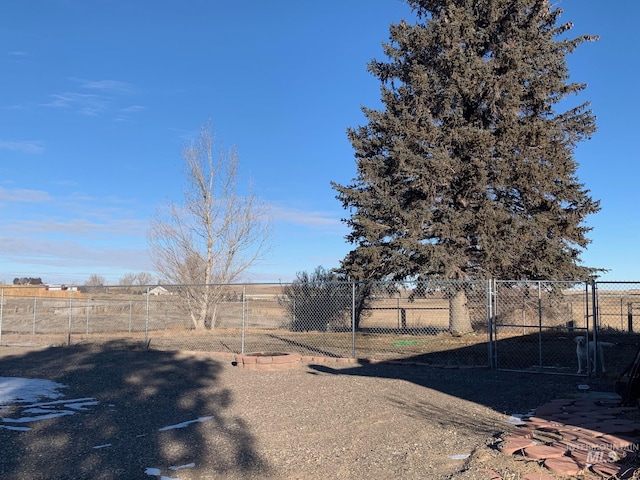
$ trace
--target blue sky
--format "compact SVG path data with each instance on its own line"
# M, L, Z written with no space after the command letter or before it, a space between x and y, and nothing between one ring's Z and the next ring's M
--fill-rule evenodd
M31 2L8 0L0 18L0 280L11 282L15 277L36 276L50 283L83 283L94 273L115 284L125 272L153 271L145 238L150 217L167 199L180 200L183 183L181 150L209 119L224 146L238 146L241 185L251 182L255 191L273 211L273 251L246 278L255 282L291 281L297 271L309 271L320 265L334 268L351 247L344 240L347 231L340 221L345 215L329 182L348 183L356 174L352 148L345 129L365 123L359 106L379 107L379 84L365 69L370 58L384 59L380 43L387 40L389 23L414 19L407 5L397 0L246 0L242 2L215 0L40 0ZM582 256L585 265L610 269L603 280L640 280L637 246L640 235L640 221L635 201L640 170L638 139L640 38L636 33L640 1L619 0L604 9L600 0L555 0L565 12L562 19L574 22L573 34L600 34L599 42L584 44L568 58L572 80L589 84L578 100L589 100L598 119L598 132L576 150L580 179L602 205L602 211L588 219L592 243Z

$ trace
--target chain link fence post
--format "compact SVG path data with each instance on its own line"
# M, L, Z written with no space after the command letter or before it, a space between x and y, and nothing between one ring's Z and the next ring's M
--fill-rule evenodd
M592 351L593 370L589 368L587 362L587 369L589 373L589 377L592 378L593 375L592 372L598 372L600 367L598 364L599 359L597 354L598 350L598 334L599 324L598 319L599 309L598 302L597 287L595 279L591 279L592 300L593 310L593 331L592 336L595 347Z
M239 353L245 354L245 344L246 322L246 285L243 285L242 292L242 312L241 335L241 352Z
M36 318L37 302L37 298L38 297L34 296L33 311L33 317L32 332L32 336L35 335L36 331Z
M72 292L70 289L69 293L68 312L68 319L67 340L67 346L71 346L71 342L72 320Z
M543 317L542 294L542 285L540 281L537 282L538 302L538 358L539 362L538 365L539 371L541 374L544 368L543 361L543 353L542 349L543 341Z
M2 332L4 313L4 299L5 297L4 292L4 288L3 286L1 290L0 301L0 347L2 344Z
M146 294L146 303L145 326L145 345L148 349L149 343L149 334L150 312L150 289L147 285Z
M351 286L351 327L352 325L351 334L352 348L351 353L351 357L355 359L356 357L356 283L352 281Z
M493 316L493 292L494 280L491 279L487 281L486 294L486 303L487 313L486 317L487 327L488 349L488 364L490 369L494 369L495 367L493 355L493 346L494 339L493 332L493 325L494 321Z

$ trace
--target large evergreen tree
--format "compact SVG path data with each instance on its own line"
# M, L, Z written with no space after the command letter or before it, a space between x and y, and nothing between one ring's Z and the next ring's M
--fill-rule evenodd
M414 24L403 22L390 26L390 42L383 45L388 62L372 60L367 68L381 83L383 110L363 109L369 124L347 131L357 159L357 176L350 185L333 184L337 197L352 214L345 221L352 229L347 238L356 247L343 259L343 270L356 280L379 279L585 279L599 270L581 265L580 254L589 243L585 218L599 210L599 201L594 201L576 175L575 146L595 132L595 118L586 102L572 109L563 99L584 89L586 85L570 82L565 57L590 36L567 39L571 23L559 23L561 10L551 6L549 0L407 0L417 18Z

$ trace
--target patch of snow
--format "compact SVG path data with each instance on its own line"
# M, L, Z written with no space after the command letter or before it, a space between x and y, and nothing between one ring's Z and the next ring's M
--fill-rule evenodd
M522 414L513 414L506 420L508 424L517 425L522 425L526 424L526 422L522 420Z
M23 410L24 413L35 414L46 413L50 413L51 410L49 409L41 408L38 407L34 408L27 408Z
M47 398L51 399L63 396L58 390L66 387L66 385L43 379L31 379L15 377L0 377L0 405L6 405L21 402L35 402L42 398Z
M195 467L195 463L193 462L191 463L179 466L170 466L169 469L174 471L183 469L187 468L191 468Z
M458 454L449 456L450 459L455 460L462 460L466 459L471 455L468 453L466 454Z
M22 427L12 426L0 425L0 428L3 428L8 430L17 431L29 431L32 429L29 427Z
M35 421L44 420L68 415L72 415L75 413L72 411L63 411L65 410L53 413L49 413L41 415L30 417L11 418L3 417L2 420L3 422L14 423L27 423Z
M162 475L160 469L156 468L152 468L150 467L145 469L145 473L148 475L153 476L159 476L161 480L179 480L181 479L171 477L167 477Z
M88 402L72 403L66 403L63 405L67 408L70 408L76 410L86 410L88 409L84 407L97 405L100 403L97 401L86 401Z
M112 446L112 444L110 443L105 443L107 444L98 445L93 447L93 449L99 449L106 448Z
M8 425L0 425L0 428L16 431L30 431L29 427L19 427L11 424L27 423L71 415L80 410L85 410L87 406L98 405L94 398L88 398L53 400L64 396L59 390L67 387L65 385L48 380L13 377L0 377L0 413L3 407L12 406L21 411L17 418L0 417L1 422Z
M94 401L95 399L91 397L86 398L74 399L69 400L69 399L46 402L36 403L29 405L24 406L27 407L36 407L49 406L65 404L69 403L74 404L74 403L83 402Z
M208 416L206 417L201 417L197 419L183 422L178 424L168 426L160 428L159 431L165 431L179 428L183 428L189 425L194 423L203 422L209 420L213 418L213 416Z

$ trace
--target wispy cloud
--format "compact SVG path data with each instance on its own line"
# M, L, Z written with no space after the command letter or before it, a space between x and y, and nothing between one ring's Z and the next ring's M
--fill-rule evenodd
M304 210L295 208L285 207L278 205L273 205L269 207L270 214L274 222L280 222L296 224L312 228L332 229L339 230L344 228L339 217L336 216L334 212Z
M115 80L93 80L71 79L79 82L81 87L85 89L116 93L131 93L134 89L133 85L126 82Z
M123 81L106 79L107 80L91 80L75 78L68 79L75 84L75 89L68 91L49 95L50 101L41 104L39 106L69 110L82 115L91 116L97 116L110 113L115 115L116 120L127 120L129 115L143 111L146 107L136 104L132 104L122 107L124 97L134 94L136 90L132 84Z
M115 121L124 122L131 120L131 116L146 110L146 107L139 105L130 105L130 106L123 108L119 110L119 114L115 117Z
M4 58L5 61L16 64L29 62L29 54L24 51L9 51Z
M63 236L100 236L104 238L116 236L130 237L145 236L147 225L148 212L141 212L135 200L116 197L98 197L76 192L68 193L62 196L42 190L0 187L0 206L9 206L0 219L1 230L6 235L20 236L24 235L33 236L52 234ZM26 203L37 204L35 208L28 209Z
M35 238L40 235L65 238L75 238L87 241L98 238L103 240L120 236L129 238L137 236L143 239L148 225L146 221L135 219L124 219L104 218L102 222L87 218L44 218L46 219L15 220L8 225L4 226L3 230L17 236L28 236Z
M0 149L4 149L18 152L22 153L33 154L39 154L45 151L40 141L16 141L0 140Z
M139 105L132 105L121 109L122 112L127 113L135 113L140 112L146 110L146 107Z
M27 52L23 51L12 51L8 52L8 54L10 57L19 58L23 58L27 56L28 54Z
M5 210L0 222L2 233L8 235L35 237L39 236L46 237L54 234L60 237L91 238L99 241L117 238L132 238L136 237L145 238L151 211L140 207L138 200L119 197L86 195L80 192L67 192L63 195L37 190L0 188L0 205L10 205ZM35 203L40 201L43 205L35 204L34 208L20 207L27 202Z
M73 92L65 92L65 93L50 95L51 101L40 105L40 106L55 108L69 109L84 115L94 116L99 114L108 110L109 99L97 95Z
M77 279L79 283L96 273L103 275L109 271L117 272L111 280L114 284L123 273L133 271L150 271L152 267L149 257L144 247L134 246L114 246L106 247L87 244L83 242L71 239L58 241L58 240L0 237L0 250L4 261L2 267L5 271L0 273L0 279L9 280L16 276L39 276L46 282L67 282L71 279Z
M92 273L104 274L112 270L117 276L126 271L150 271L150 264L147 253L146 234L148 226L147 214L135 208L126 208L134 201L120 198L94 197L74 193L61 196L39 190L0 188L0 208L3 213L0 217L0 256L4 260L0 269L0 279L16 276L38 276L50 278L53 274L68 278L81 272L86 279Z
M41 190L17 189L11 189L0 187L0 201L3 202L31 203L46 202L51 200L51 197L49 193Z
M26 108L24 104L14 104L10 105L6 105L0 106L0 109L5 110L15 110L13 111L23 110Z

